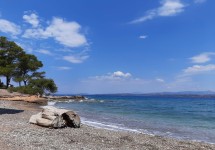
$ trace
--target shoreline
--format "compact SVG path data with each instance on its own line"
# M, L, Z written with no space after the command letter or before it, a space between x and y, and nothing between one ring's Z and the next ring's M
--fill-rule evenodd
M46 98L40 97L39 97L36 95L23 94L16 92L8 92L8 90L6 89L0 89L0 101L6 101L4 100L11 101L22 101L26 102L39 104L44 105L46 105L48 101Z
M159 136L153 135L154 136L141 133L128 132L124 131L113 131L105 129L97 128L82 124L80 128L75 129L73 128L53 129L45 128L35 125L27 123L31 115L35 114L41 110L40 105L36 104L18 101L0 101L0 128L1 132L0 137L0 147L4 149L12 150L18 149L16 150L39 149L60 149L64 150L69 149L156 149L160 150L171 149L210 149L215 149L215 145L207 143L194 141L189 141L181 140ZM1 111L5 109L7 111Z
M70 109L76 110L80 115L83 123L97 128L101 128L110 130L121 131L134 131L134 132L160 136L181 140L185 140L209 143L210 144L215 144L214 135L213 124L206 124L205 121L201 123L202 119L209 119L206 117L199 118L197 122L196 119L192 120L192 117L200 117L197 115L193 115L192 109L186 106L190 105L184 105L188 108L186 112L174 111L169 116L164 113L159 115L159 110L170 111L166 108L172 107L172 110L177 110L182 108L176 108L177 106L173 102L171 106L167 105L156 109L150 109L145 107L136 107L137 102L134 103L135 107L134 108L132 104L132 100L130 102L123 99L123 101L114 101L114 99L118 99L120 97L99 96L99 97L91 95L93 96L87 98L86 102L82 103L71 101L63 102L59 101L48 103L49 105L54 106L59 108ZM210 102L203 102L197 101L201 104L206 104L202 108L206 110L212 109L206 106ZM142 99L138 102L147 105L148 103L145 104L144 97L140 99ZM185 114L187 113L192 114L185 116L179 114ZM141 109L149 109L143 113ZM135 110L140 110L141 116L138 114L140 113ZM129 110L128 116L125 110ZM156 115L147 115L154 113ZM183 99L178 102L183 102ZM163 99L162 102L166 102ZM196 103L196 100L193 102ZM104 104L99 104L102 103L104 102ZM136 99L132 97L132 99ZM137 116L134 115L137 114Z
M136 134L143 134L151 136L156 136L166 138L182 141L186 141L195 142L204 143L208 144L215 145L215 143L210 142L201 140L190 139L186 138L188 139L178 136L171 136L159 134L153 133L151 133L147 131L141 132L143 131L138 131L138 129L134 129L121 127L113 127L115 128L109 127L105 127L108 126L112 126L110 125L101 125L99 126L93 125L94 123L97 124L97 123L102 124L99 122L93 122L92 124L87 122L92 122L90 121L85 120L83 124L87 126L89 126L97 129L101 129L108 130L116 132L127 132L133 134L133 133Z

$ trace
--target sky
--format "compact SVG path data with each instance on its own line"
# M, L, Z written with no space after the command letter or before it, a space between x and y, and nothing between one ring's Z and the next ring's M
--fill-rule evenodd
M58 93L65 94L87 93L91 94L112 93L140 93L190 91L204 91L208 90L215 91L215 8L215 0L137 0L133 1L129 0L68 0L45 0L41 1L35 0L0 0L0 36L6 36L10 40L14 41L28 53L36 55L43 62L44 66L40 71L46 71L46 76L55 80L58 87Z

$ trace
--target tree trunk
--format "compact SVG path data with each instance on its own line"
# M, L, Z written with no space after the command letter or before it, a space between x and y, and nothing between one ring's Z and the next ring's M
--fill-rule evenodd
M10 83L11 78L8 76L6 76L6 88L8 88Z
M27 81L25 80L23 80L24 84L25 87L27 85Z

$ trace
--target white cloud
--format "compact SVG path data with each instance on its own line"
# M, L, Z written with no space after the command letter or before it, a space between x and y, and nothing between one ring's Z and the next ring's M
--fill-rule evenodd
M77 64L78 63L82 63L88 58L90 57L87 55L67 55L69 56L65 56L64 55L63 60L69 61L68 62Z
M37 38L35 39L44 38L45 39L49 37L45 35L45 31L43 29L39 28L35 28L33 29L26 29L23 35L21 35L25 38Z
M16 41L16 44L23 48L26 52L31 53L33 52L33 50L32 46L30 42L26 44L26 42L20 41L21 42Z
M162 6L157 10L158 16L173 16L178 14L184 11L184 9L185 5L179 0L165 0L161 2Z
M62 67L57 67L58 70L71 70L71 67L61 66Z
M140 23L145 21L150 20L156 17L161 17L174 16L184 11L185 5L186 4L184 4L179 0L162 0L161 2L161 6L155 9L150 10L145 13L147 14L143 16L130 22L130 23L134 24L135 23Z
M178 77L174 77L176 78L170 82L166 84L166 91L172 91L176 92L181 91L192 91L201 90L203 89L199 89L199 86L200 84L196 82L196 81L191 78L193 77L187 76L176 76Z
M114 78L115 77L121 77L126 78L131 77L131 74L129 73L124 73L121 71L117 71L112 74Z
M211 56L215 55L215 53L213 52L205 52L207 53L202 53L196 56L194 56L190 58L193 64L194 63L205 63L210 61L211 60Z
M82 84L77 86L75 90L77 90L88 93L134 93L132 92L139 93L147 93L154 92L165 91L167 84L163 79L159 78L158 77L159 81L158 81L154 79L148 79L138 78L132 75L131 73L127 72L128 73L121 71L117 71L109 73L103 75L90 77L88 79L82 80Z
M194 0L194 3L203 3L207 1L208 0Z
M99 76L91 77L92 79L101 80L118 80L129 79L132 75L129 73L125 73L121 71L117 71L115 72L106 74L106 75Z
M206 65L194 65L185 69L184 70L185 75L192 75L202 73L213 71L215 71L215 64L210 64Z
M26 22L30 24L34 27L38 27L39 23L38 16L34 13L29 14L31 15L24 15L23 18L25 21Z
M145 21L150 20L157 16L156 10L151 10L147 11L146 15L137 19L134 20L130 22L131 24L140 23Z
M0 32L8 33L14 35L12 36L20 34L21 32L21 30L19 26L14 23L4 19L0 19Z
M160 78L156 78L156 81L159 82L164 83L165 81L165 80Z
M146 35L142 35L138 37L141 39L145 39L149 36Z
M2 32L7 34L7 36L11 35L12 38L16 38L16 43L21 47L27 52L30 53L35 52L47 55L54 56L58 59L67 61L71 63L82 63L89 58L88 54L90 47L90 43L88 43L84 33L81 33L82 28L80 24L74 21L65 21L64 19L55 17L51 20L43 20L48 24L44 25L39 20L40 17L36 13L29 12L24 12L23 18L23 22L28 23L33 26L26 26L26 24L21 26L17 25L16 24L5 19L0 19L0 33ZM57 44L50 45L49 42L43 42L52 38ZM48 49L53 49L53 51L46 50ZM68 69L66 68L60 68L63 69Z
M43 28L39 28L27 29L24 34L23 37L28 38L54 38L56 41L65 46L73 48L74 47L78 47L82 46L87 45L87 41L84 35L80 33L81 26L76 22L69 22L65 21L61 18L58 18L54 17L49 26L47 26L44 30Z
M167 84L168 88L168 92L169 90L184 91L189 91L204 90L208 90L208 85L212 86L214 88L213 86L215 82L214 78L213 77L215 73L215 64L210 64L206 65L195 65L188 67L182 71L182 73L176 76L175 79Z
M49 51L49 50L41 49L36 52L47 55L52 55L54 54Z

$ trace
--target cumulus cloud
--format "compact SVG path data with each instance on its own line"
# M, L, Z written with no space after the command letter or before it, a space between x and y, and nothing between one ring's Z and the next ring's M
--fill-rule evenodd
M184 70L185 75L191 75L195 74L204 73L212 71L215 71L215 64L209 64L207 65L194 65L185 69Z
M36 52L47 55L52 55L54 54L49 51L49 50L41 49Z
M126 78L131 77L131 74L129 73L124 73L121 71L117 71L112 74L113 77L121 77Z
M115 72L106 74L106 75L99 76L91 77L92 79L101 80L116 80L129 79L132 75L129 73L125 73L121 71L117 71Z
M14 36L20 34L21 32L20 26L19 26L14 23L4 19L0 19L0 31L4 33L8 33Z
M78 47L82 46L87 45L87 41L85 36L83 35L85 34L80 33L81 27L81 25L76 22L72 21L73 22L68 22L62 19L63 18L58 18L54 17L50 24L45 28L37 28L27 29L24 34L23 37L28 38L45 38L43 39L52 38L56 40L56 41L65 46L73 48L74 47Z
M150 10L146 12L146 15L145 15L130 22L130 23L135 24L135 23L139 23L149 20L154 19L156 17L160 17L158 16L163 17L174 16L184 11L185 6L186 8L185 4L184 4L179 0L163 0L159 3L161 3L160 7Z
M215 55L215 53L213 52L205 52L207 53L202 53L198 55L194 56L190 58L193 64L194 63L205 63L210 61L212 56Z
M69 55L67 56L63 56L63 60L65 60L71 63L78 64L78 63L82 63L87 59L90 57L87 55Z
M27 25L22 26L16 25L16 24L5 19L0 19L0 33L6 33L8 37L10 34L12 38L16 38L16 43L20 46L26 51L30 53L35 52L40 53L45 55L54 56L61 60L67 61L71 63L82 63L89 58L88 51L89 53L90 44L88 43L84 33L81 32L82 28L80 24L74 21L67 21L64 19L57 17L53 17L53 19L49 21L50 20L45 20L40 22L39 17L36 13L32 13L32 11L26 11L22 17L23 21L30 24L32 26L25 26ZM49 42L42 42L50 39L52 39L57 43L50 46ZM46 49L53 49L53 52ZM69 68L60 68L65 70ZM46 23L44 26L44 21Z
M40 39L44 38L45 39L49 37L47 36L46 36L45 32L46 31L41 28L35 28L33 29L26 29L23 35L22 36L22 37L27 38L33 38L37 39L42 38Z
M31 15L24 15L23 18L25 21L26 22L30 24L34 27L38 27L39 23L39 21L38 16L34 13L29 14Z

